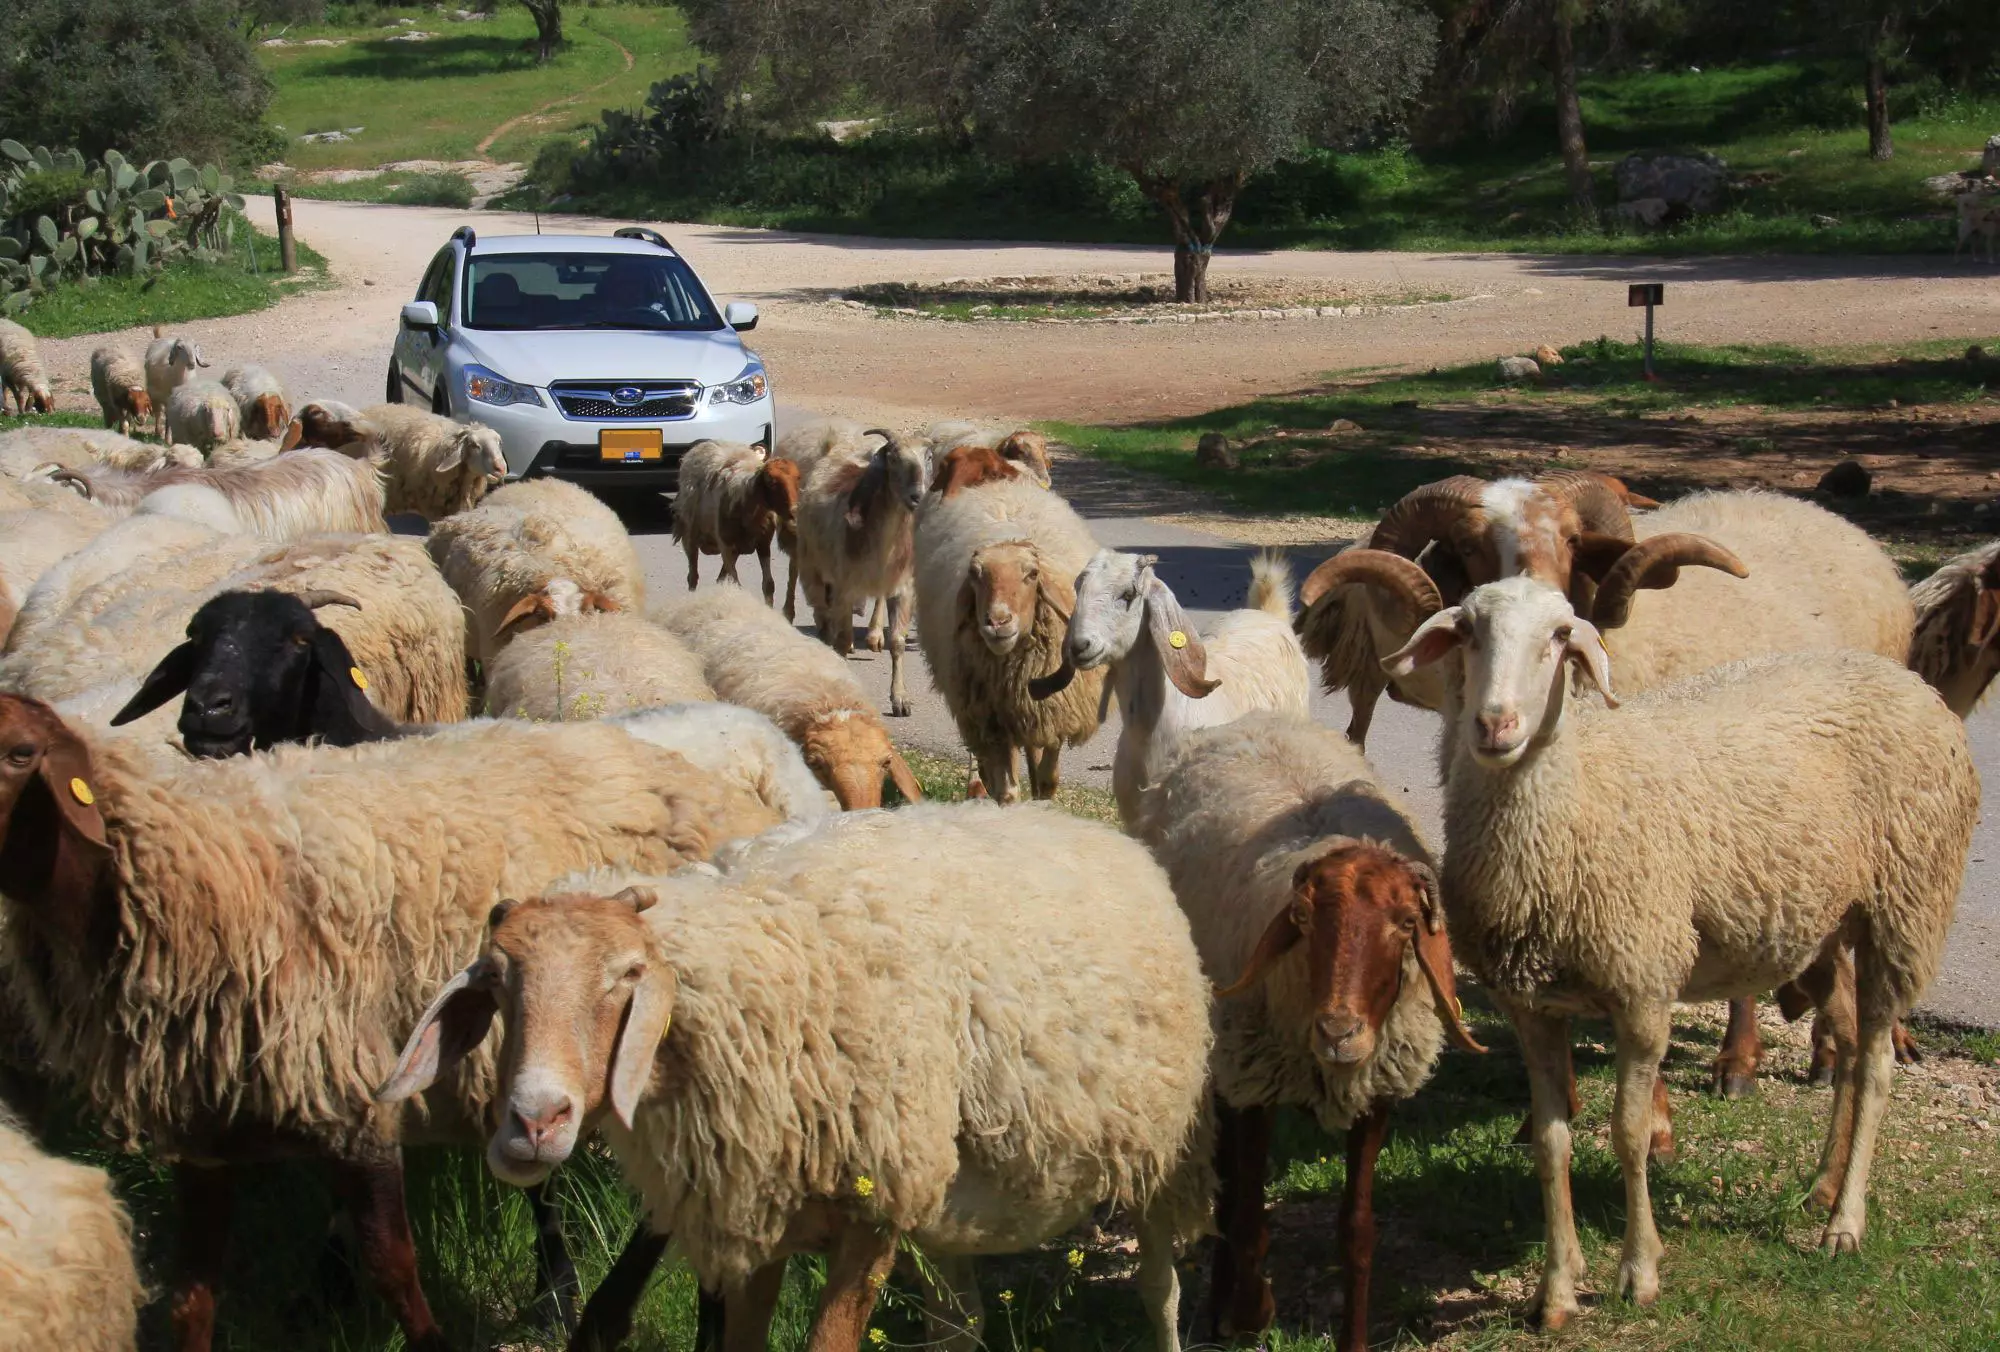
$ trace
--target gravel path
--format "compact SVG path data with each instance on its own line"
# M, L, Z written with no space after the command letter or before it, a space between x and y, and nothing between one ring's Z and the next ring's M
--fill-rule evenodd
M1484 297L1474 303L1353 318L1154 325L960 324L876 317L811 299L826 288L900 279L1160 271L1167 256L1159 249L847 239L717 227L663 227L721 296L757 300L766 312L755 339L786 402L780 418L803 408L888 421L966 415L1109 422L1178 415L1306 388L1329 369L1452 363L1636 330L1623 283L1640 278L1668 283L1661 333L1692 341L1833 344L2000 335L2000 277L1944 260L1851 258L1645 260L1451 255L1223 252L1216 269L1339 279L1360 290ZM337 284L259 314L182 325L218 367L253 358L275 370L298 394L378 401L396 315L430 257L459 223L493 234L535 229L528 216L297 201L298 232L330 259ZM1159 553L1162 574L1190 607L1203 615L1241 603L1250 544L1288 543L1302 575L1348 527L1322 517L1253 524L1217 512L1198 495L1074 460L1057 466L1058 482L1107 545ZM1926 1007L1948 1017L2000 1027L2000 829L1983 819L1951 949ZM1370 739L1374 759L1436 833L1435 719L1384 701ZM910 676L918 712L893 730L907 743L947 754L964 754L921 669ZM86 365L99 336L43 344L63 407L90 407ZM682 590L683 567L659 524L635 523L651 583L663 596ZM1064 758L1066 778L1105 785L1116 723ZM2000 783L2000 723L1990 711L1972 720L1975 757L1989 782ZM860 653L855 669L886 706L887 660ZM544 231L608 232L611 221L543 217ZM1345 697L1319 697L1317 716L1344 727ZM137 348L144 333L113 339Z

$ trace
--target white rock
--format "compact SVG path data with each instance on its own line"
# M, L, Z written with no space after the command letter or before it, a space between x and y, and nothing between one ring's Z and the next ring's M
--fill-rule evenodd
M1509 356L1500 358L1497 364L1497 375L1502 382L1510 384L1538 380L1541 374L1541 367L1533 358L1520 356Z

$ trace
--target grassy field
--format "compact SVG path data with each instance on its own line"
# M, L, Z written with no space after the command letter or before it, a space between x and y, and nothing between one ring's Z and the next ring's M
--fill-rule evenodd
M334 24L286 27L278 36L290 46L259 48L276 89L269 116L292 138L284 162L299 170L360 168L407 160L527 159L540 142L595 120L600 108L639 104L653 81L694 66L679 11L668 6L566 7L566 45L546 67L535 64L533 21L524 8L508 5L482 21L463 22L425 6L337 11ZM306 143L297 138L310 133L360 128L347 143ZM497 128L523 118L482 152L480 146ZM434 35L423 41L391 41L413 30ZM305 46L310 41L342 43L332 47Z
M37 299L14 318L40 337L55 338L122 330L130 327L229 316L269 308L287 295L324 284L326 259L302 240L297 243L300 272L288 278L280 271L276 237L255 233L254 261L240 243L238 257L211 262L183 260L150 277L100 276L68 282Z
M1611 168L1628 151L1709 150L1726 160L1735 185L1722 214L1662 231L1578 229L1569 216L1549 104L1531 103L1515 128L1497 140L1478 136L1419 154L1398 143L1364 153L1320 152L1257 177L1246 190L1223 242L1227 246L1677 254L1723 252L1935 252L1952 246L1951 204L1923 188L1925 177L1973 166L1990 127L2000 124L2000 97L1948 97L1936 90L1901 91L1893 161L1869 161L1858 114L1859 92L1840 72L1789 60L1735 69L1594 75L1584 80L1583 102L1601 206L1615 202ZM761 141L752 155L735 148L644 182L572 183L551 155L548 190L579 191L590 210L755 226L909 236L1165 242L1165 223L1122 174L1084 162L1023 167L948 149L929 135L891 132L836 144L829 139Z

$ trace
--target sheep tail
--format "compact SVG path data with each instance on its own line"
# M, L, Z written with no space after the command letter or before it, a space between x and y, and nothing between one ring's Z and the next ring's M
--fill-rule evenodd
M1246 600L1246 608L1264 611L1289 623L1294 610L1295 588L1290 569L1281 551L1263 549L1251 561L1251 579Z

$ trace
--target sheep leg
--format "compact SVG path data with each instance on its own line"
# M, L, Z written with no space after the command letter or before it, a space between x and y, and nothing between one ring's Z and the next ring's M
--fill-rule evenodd
M760 564L762 576L762 594L767 607L773 605L775 589L771 555L771 542L768 538L757 545L755 552ZM787 600L789 606L790 597L788 591Z
M1059 786L1059 760L1062 748L1059 744L1041 749L1039 758L1033 748L1027 751L1032 797L1038 800L1046 800L1054 797Z
M896 1251L896 1234L865 1222L843 1219L838 1226L828 1258L826 1281L807 1342L806 1352L859 1352L880 1290L893 1267Z
M718 574L718 580L730 582L741 586L737 568L738 553L726 547L721 551L721 563Z
M1158 1215L1141 1215L1136 1222L1139 1257L1137 1281L1149 1321L1154 1327L1156 1352L1180 1352L1178 1327L1180 1287L1171 1228Z
M687 588L692 594L698 587L698 570L699 546L691 531L682 542L687 559Z
M1543 1014L1525 1006L1509 1008L1521 1044L1530 1079L1534 1146L1543 1199L1546 1232L1545 1263L1541 1284L1531 1306L1531 1315L1545 1331L1558 1331L1580 1310L1575 1284L1588 1270L1575 1227L1570 1181L1571 1136L1568 1119L1569 1023L1564 1016Z
M1859 1038L1852 961L1838 935L1830 938L1813 964L1795 980L1797 985L1820 1007L1836 1046L1833 1086L1834 1092L1829 1131L1818 1174L1805 1202L1810 1209L1832 1209L1840 1193L1851 1161L1856 1121Z
M1358 748L1365 748L1365 743L1377 702L1385 687L1385 682L1370 680L1365 684L1358 682L1350 685L1347 691L1350 700L1351 716L1345 736Z
M1216 1216L1218 1235L1213 1250L1210 1302L1210 1341L1223 1342L1239 1334L1257 1333L1270 1326L1276 1313L1270 1285L1262 1271L1270 1240L1264 1201L1272 1112L1262 1105L1236 1109L1216 1099L1217 1128L1216 1169L1220 1185Z
M345 1199L354 1221L363 1267L404 1330L406 1345L415 1352L447 1352L448 1344L429 1307L418 1276L415 1248L406 1210L403 1174L400 1158L384 1164L335 1163L336 1187Z
M1858 1252L1865 1231L1868 1182L1878 1133L1889 1098L1895 1063L1892 1031L1901 1014L1886 966L1876 954L1871 941L1864 936L1855 953L1859 1035L1851 1079L1857 1081L1853 1092L1856 1099L1846 1165L1831 1218L1822 1241L1822 1249L1831 1254Z
M722 1336L724 1352L768 1352L770 1327L783 1283L787 1263L781 1258L755 1270L741 1287L725 1295Z
M1581 1108L1574 1067L1572 1050L1565 1041L1562 1051L1562 1071L1566 1084L1566 1099L1568 1120L1573 1120ZM1514 1144L1532 1144L1534 1140L1533 1114L1531 1109L1521 1122L1513 1139Z
M1372 1191L1376 1161L1386 1133L1390 1111L1388 1103L1378 1103L1350 1126L1347 1143L1346 1177L1343 1192L1339 1239L1345 1271L1345 1315L1337 1352L1367 1352L1369 1293L1376 1236Z
M1018 800L1018 789L1015 776L1015 761L1012 747L1004 745L996 747L973 748L978 767L978 776L988 795L995 802L1004 805Z
M574 1333L578 1323L576 1301L580 1283L573 1261L567 1249L562 1231L560 1206L545 1182L525 1189L535 1234L538 1273L542 1295L547 1301L556 1320L565 1332Z
M1648 1166L1660 1064L1668 1048L1671 1025L1671 1003L1661 1002L1624 1010L1616 1020L1618 1085L1613 1115L1613 1141L1625 1181L1627 1218L1618 1278L1618 1292L1642 1307L1655 1303L1659 1295L1658 1262L1664 1251L1655 1226L1649 1195Z
M924 1286L926 1347L968 1350L981 1346L978 1330L983 1322L983 1308L974 1265L970 1258L956 1255L931 1255L916 1264L919 1281Z
M787 621L796 623L795 595L799 579L799 562L798 551L796 547L788 554L787 580L785 586L783 613Z
M1757 1002L1755 996L1730 1000L1728 1026L1720 1049L1711 1068L1712 1092L1728 1100L1737 1100L1756 1094L1756 1078L1763 1054L1763 1046L1757 1022Z
M885 639L885 599L878 595L873 601L869 623L866 635L866 645L869 651L878 653L883 651Z
M906 688L904 672L904 658L907 645L907 633L909 606L907 598L902 593L892 593L887 600L888 643L891 661L890 711L893 717L909 717L914 711ZM879 643L870 645L879 649Z
M567 1352L614 1352L630 1333L636 1307L669 1245L669 1236L658 1234L642 1223L635 1231L603 1280L590 1296L569 1340Z
M234 1175L228 1168L207 1168L182 1164L174 1169L178 1217L177 1259L179 1268L170 1305L175 1347L181 1352L207 1352L212 1342L219 1288L233 1209Z

